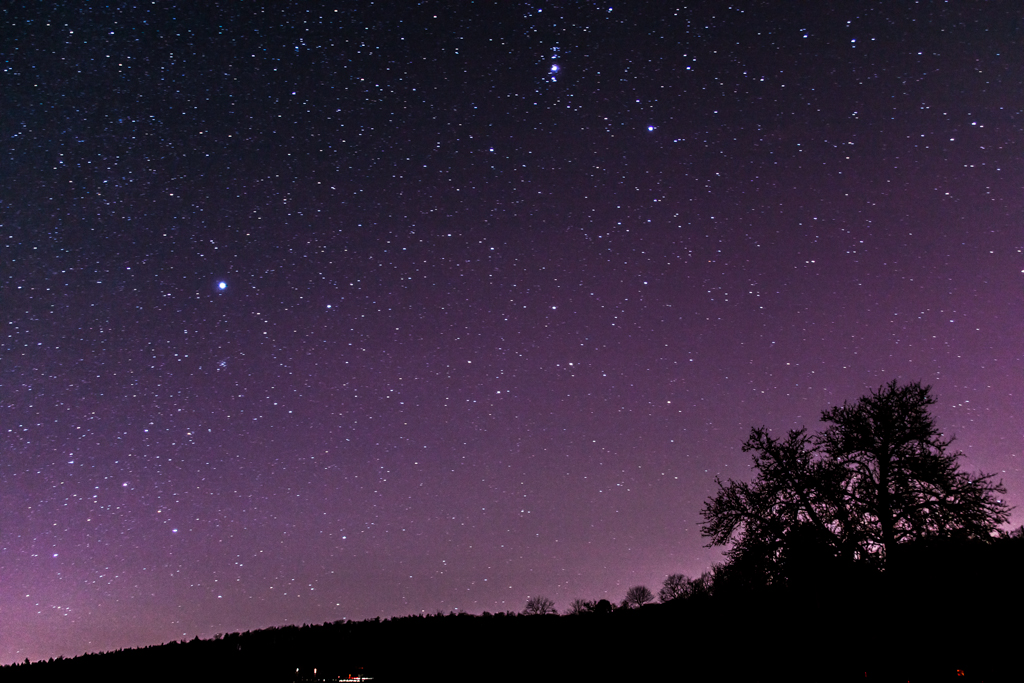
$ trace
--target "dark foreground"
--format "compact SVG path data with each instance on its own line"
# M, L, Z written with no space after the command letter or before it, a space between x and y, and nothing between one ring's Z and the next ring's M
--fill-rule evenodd
M768 681L1021 681L1024 557L1022 540L997 544L922 549L900 570L885 577L858 575L824 566L804 577L798 589L720 590L716 594L631 610L573 616L459 615L420 617L267 629L222 637L0 668L0 681L268 681L331 680L350 675L372 676L375 681Z

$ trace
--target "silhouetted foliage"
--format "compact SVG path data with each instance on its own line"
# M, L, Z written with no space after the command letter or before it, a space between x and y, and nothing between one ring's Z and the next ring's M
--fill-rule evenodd
M659 591L659 599L661 603L666 603L676 599L688 597L692 591L693 580L683 574L671 574L665 580L662 587Z
M523 615L533 615L554 614L558 613L555 609L553 600L549 598L541 596L535 596L528 599L525 607L523 611Z
M596 602L582 599L574 599L565 613L568 615L575 615L591 613L593 612L596 606Z
M633 608L637 608L654 601L654 597L653 593L646 586L638 585L628 589L625 596L624 605Z
M704 597L710 597L714 591L714 584L716 579L724 570L724 565L721 563L715 563L711 569L702 573L701 576L695 579L691 587L691 597L701 596Z
M806 429L791 430L785 439L773 438L765 428L753 428L742 450L752 452L756 475L752 482L718 481L719 491L703 508L702 532L715 545L730 544L730 581L742 574L745 581L776 583L801 572L820 573L823 567L860 562L880 567L893 555L897 545L936 536L976 539L989 538L1008 517L1009 507L997 496L1006 490L988 474L970 475L957 468L961 453L948 451L951 440L943 439L928 410L935 401L929 387L916 383L899 385L894 381L850 404L824 411L821 419L829 425L821 434L809 435Z

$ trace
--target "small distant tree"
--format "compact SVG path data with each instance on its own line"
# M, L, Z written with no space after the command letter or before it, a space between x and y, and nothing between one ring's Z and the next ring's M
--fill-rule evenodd
M593 613L601 615L613 613L612 612L614 608L611 602L606 599L600 599L594 604Z
M557 614L554 605L554 601L549 598L542 596L535 596L528 599L523 614L529 615Z
M653 594L646 586L638 585L628 589L626 593L624 604L631 608L638 608L648 603L653 602L654 598Z
M665 603L675 599L688 597L692 591L693 580L683 574L671 574L665 580L662 587L659 592L659 598L660 602Z
M574 599L565 614L576 615L595 612L596 602L582 599Z

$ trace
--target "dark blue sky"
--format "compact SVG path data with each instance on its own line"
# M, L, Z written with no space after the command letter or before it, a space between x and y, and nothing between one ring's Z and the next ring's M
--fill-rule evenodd
M1024 29L1016 3L803 3L780 10L773 4L445 2L253 3L234 6L9 7L0 11L0 255L0 435L0 663L141 645L274 625L448 610L520 610L529 596L621 600L629 585L657 587L668 573L698 574L721 556L699 536L699 510L720 477L747 477L749 457L739 449L752 426L817 428L820 412L895 379L934 385L938 423L966 454L964 468L997 473L1020 505L1022 442Z

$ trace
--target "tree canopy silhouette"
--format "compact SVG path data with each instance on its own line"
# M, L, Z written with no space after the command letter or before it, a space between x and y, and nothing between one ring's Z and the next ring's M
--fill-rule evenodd
M754 480L748 483L716 479L720 490L704 506L702 532L715 545L733 544L727 555L734 565L757 566L769 581L782 579L793 565L812 557L884 566L900 544L930 537L987 538L1008 519L1009 507L999 496L1006 489L989 474L971 475L958 469L962 453L948 451L952 440L943 438L928 409L935 403L930 387L915 383L899 385L894 381L852 403L822 412L826 430L812 436L805 429L791 430L784 439L774 438L765 427L753 429L742 450L753 453Z
M554 601L549 598L542 596L535 596L529 598L523 611L524 615L558 614L554 606Z
M654 596L650 589L642 585L637 585L628 589L625 596L624 604L631 608L638 608L648 603L653 602Z
M693 592L693 580L683 574L671 574L664 580L663 585L659 592L659 602L666 603L674 599L687 597Z

